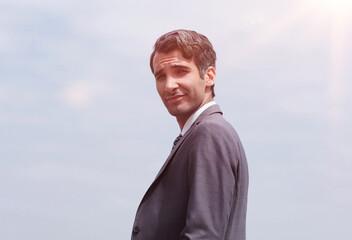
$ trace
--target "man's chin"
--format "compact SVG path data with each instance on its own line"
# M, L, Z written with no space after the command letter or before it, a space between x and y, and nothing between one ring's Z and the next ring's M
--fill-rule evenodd
M167 109L170 115L177 117L177 116L182 115L183 115L183 112L181 108L179 107L181 106L171 106L167 107Z
M177 111L171 110L168 109L169 114L175 117L177 117L179 114Z

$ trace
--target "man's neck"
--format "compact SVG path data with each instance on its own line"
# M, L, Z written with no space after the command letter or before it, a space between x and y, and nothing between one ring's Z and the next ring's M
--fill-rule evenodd
M204 104L203 104L194 111L193 112L185 121L184 120L182 126L178 120L178 122L181 130L181 134L184 135L191 126L193 123L199 116L202 112L212 105L217 104L213 100L209 101Z

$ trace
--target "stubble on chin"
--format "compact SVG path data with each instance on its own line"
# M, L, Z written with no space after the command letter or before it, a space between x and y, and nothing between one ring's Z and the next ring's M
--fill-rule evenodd
M174 116L176 117L179 113L179 112L176 105L174 106L169 106L165 104L165 106L167 109L170 115Z

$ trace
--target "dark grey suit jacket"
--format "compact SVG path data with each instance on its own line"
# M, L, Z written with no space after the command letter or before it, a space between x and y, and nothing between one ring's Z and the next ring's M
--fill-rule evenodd
M248 180L248 170L246 157L238 135L229 123L222 117L222 113L218 105L213 105L202 113L172 151L152 184L144 196L137 211L132 232L132 240L158 240L195 239L218 240L222 239L241 240L245 239Z

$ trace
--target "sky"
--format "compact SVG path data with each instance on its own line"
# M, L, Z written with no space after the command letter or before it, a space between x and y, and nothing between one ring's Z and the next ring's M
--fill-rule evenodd
M164 33L176 29L191 29L206 35L213 44L217 54L216 101L224 112L224 116L237 130L245 148L249 165L250 177L247 217L247 240L351 239L352 193L352 80L352 2L348 0L314 0L184 1L90 0L86 1L18 0L0 0L0 240L63 240L129 239L135 214L140 201L166 159L179 129L176 121L165 109L155 89L155 81L149 69L149 59L155 40Z

